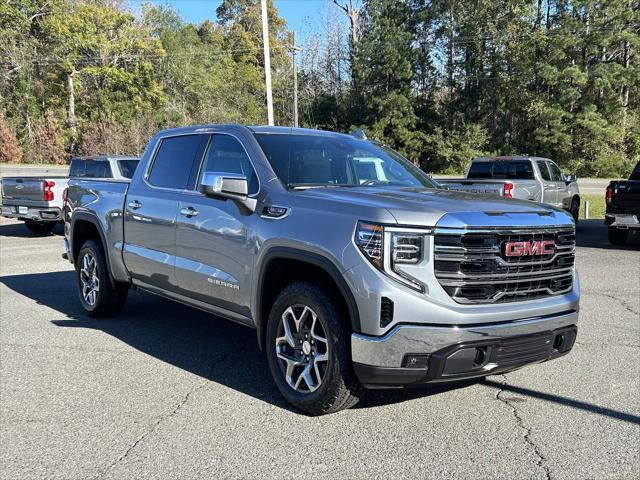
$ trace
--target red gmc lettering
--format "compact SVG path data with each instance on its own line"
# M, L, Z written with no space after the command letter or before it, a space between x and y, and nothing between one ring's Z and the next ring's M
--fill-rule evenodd
M555 242L551 240L545 241L521 242L507 242L505 248L505 255L508 257L527 256L536 255L548 255L554 253Z

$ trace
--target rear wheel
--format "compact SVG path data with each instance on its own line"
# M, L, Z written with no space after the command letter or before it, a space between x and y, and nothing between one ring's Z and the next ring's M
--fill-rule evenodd
M39 234L46 234L51 233L54 228L55 228L56 222L44 221L40 221L27 219L25 221L25 225L28 229L34 233Z
M320 288L308 282L297 282L286 287L277 298L271 310L267 327L266 344L269 367L277 387L288 402L297 408L312 415L321 415L335 412L356 405L364 392L354 374L350 356L350 332L334 304Z
M608 234L609 242L614 245L624 245L628 239L629 233L628 229L623 230L616 227L608 227Z
M128 293L128 285L116 282L112 282L102 248L93 240L89 240L81 247L76 263L77 287L80 301L84 309L92 317L107 317L117 315L123 309Z

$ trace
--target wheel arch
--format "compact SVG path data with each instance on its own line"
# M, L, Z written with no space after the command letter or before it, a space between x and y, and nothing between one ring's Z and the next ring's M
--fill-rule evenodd
M298 280L307 279L319 283L323 286L336 287L332 290L327 291L328 295L337 300L349 318L351 328L355 332L360 332L360 319L357 304L351 291L339 269L332 260L320 254L289 247L273 247L264 253L259 269L257 286L254 318L259 348L264 351L266 326L271 306L277 295L285 286ZM296 269L295 273L289 278L278 281L282 277L276 274L287 266L302 267L303 270ZM267 278L275 273L276 281ZM314 273L318 277L313 277Z
M105 236L98 219L95 215L85 212L77 212L73 214L70 224L69 238L71 258L74 265L76 264L77 258L81 248L84 243L89 240L94 240L98 241L102 248L106 261L110 283L115 287L115 281L112 272L110 261L109 253Z

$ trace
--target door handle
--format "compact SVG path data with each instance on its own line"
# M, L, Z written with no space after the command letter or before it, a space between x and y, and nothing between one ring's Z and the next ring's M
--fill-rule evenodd
M198 211L196 210L192 207L188 207L186 208L182 208L180 211L180 215L184 216L188 218L194 217L198 215Z
M139 201L135 200L132 201L128 203L128 207L133 210L136 210L142 207L142 205Z

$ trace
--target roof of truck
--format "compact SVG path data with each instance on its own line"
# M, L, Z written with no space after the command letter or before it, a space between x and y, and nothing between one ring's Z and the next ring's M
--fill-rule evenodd
M350 134L341 133L329 131L313 129L276 126L275 126L250 126L249 129L258 134L278 134L301 135L309 135L335 137L347 137L353 140L354 136Z
M541 160L545 161L550 159L544 157L530 156L517 155L515 156L479 156L472 159L474 161L510 161L537 160Z
M303 128L299 128L279 126L267 126L263 125L253 126L246 126L238 124L205 124L201 125L195 125L166 129L159 132L164 135L171 134L184 134L205 132L228 127L245 128L256 134L276 134L299 135L309 135L339 138L360 139L364 138L364 134L356 131L352 134L334 132L330 131Z
M139 160L139 157L122 155L97 155L93 156L77 156L72 158L72 160L83 160L102 161L106 161L111 159L120 160Z

